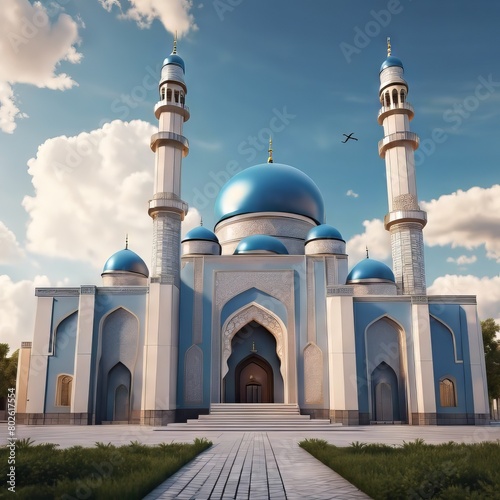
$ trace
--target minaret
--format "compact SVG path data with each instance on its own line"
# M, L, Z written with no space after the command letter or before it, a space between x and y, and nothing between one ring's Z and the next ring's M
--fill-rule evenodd
M152 260L148 304L148 319L146 328L143 396L142 401L142 422L151 425L163 425L175 420L179 317L180 252L181 223L188 209L187 204L180 198L181 190L181 170L182 158L188 154L189 144L186 138L182 135L184 122L190 118L189 111L185 104L187 89L184 79L185 69L184 61L177 53L175 39L173 51L164 61L159 86L160 99L154 107L155 116L159 121L158 132L151 137L151 148L155 155L154 193L148 211L153 220L153 237Z
M189 110L184 103L187 89L184 79L185 68L184 61L177 55L176 40L174 40L173 52L164 60L159 86L160 98L154 109L155 115L159 122L158 132L151 137L151 148L155 154L154 197L149 203L149 214L153 220L153 254L151 270L151 282L179 286L180 246L180 224L187 211L187 204L181 200L181 168L182 158L188 154L189 144L186 138L182 135L184 122L190 118Z
M408 85L403 76L404 71L402 62L391 54L390 38L388 38L388 56L381 66L379 98L382 106L378 115L378 123L384 127L384 138L378 143L379 155L385 159L388 194L389 212L385 217L385 228L390 232L394 272L399 294L413 295L426 294L423 240L422 230L427 221L426 212L420 210L418 203L415 173L414 151L419 147L419 139L416 133L410 131L410 122L414 115L414 110L407 101Z

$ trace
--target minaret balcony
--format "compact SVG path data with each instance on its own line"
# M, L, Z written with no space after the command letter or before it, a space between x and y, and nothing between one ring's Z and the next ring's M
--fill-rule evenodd
M156 103L154 110L155 116L158 120L161 114L165 112L170 112L180 114L183 116L185 122L189 120L190 116L190 112L189 107L184 104L171 102L167 102L166 100L163 100Z
M419 210L397 210L389 213L384 217L384 226L386 230L389 230L392 225L399 223L410 223L412 222L420 224L423 228L427 223L427 215L425 211Z
M392 104L389 106L384 106L379 110L378 117L378 122L381 126L385 118L394 114L407 114L410 120L412 120L414 116L414 110L411 104L407 102Z
M150 146L153 152L155 152L159 146L171 145L180 149L182 149L184 158L188 154L189 150L189 143L186 137L176 133L168 131L161 131L156 133L151 136Z
M156 193L153 198L153 199L149 201L149 205L148 214L151 216L158 212L173 212L181 214L181 221L188 210L188 205L181 199L173 193Z
M383 158L385 157L386 150L393 147L410 145L414 151L419 147L419 138L417 134L413 132L407 131L403 131L401 132L397 132L384 137L383 139L379 141L378 146L379 155Z

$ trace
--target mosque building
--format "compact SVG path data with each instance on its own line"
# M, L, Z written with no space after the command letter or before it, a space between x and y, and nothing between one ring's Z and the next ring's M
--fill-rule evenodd
M154 108L159 130L150 139L155 158L154 191L148 210L154 224L151 268L127 246L107 259L102 272L102 286L36 288L37 308L33 341L21 344L17 384L17 420L27 424L100 424L118 422L159 426L209 413L214 404L259 403L293 405L304 415L346 425L378 423L435 424L487 424L489 413L482 337L475 296L427 296L425 278L423 231L427 215L418 205L414 160L419 138L409 127L415 111L407 100L408 88L401 60L389 53L380 70L378 123L384 128L377 152L385 160L389 209L384 222L391 239L393 269L371 258L350 264L342 234L326 222L322 194L311 178L298 168L274 162L271 145L268 162L250 167L234 175L222 188L215 203L215 230L201 226L192 230L181 240L181 223L189 208L181 197L181 165L190 148L182 126L190 118L184 62L175 49L164 61L159 84L159 99Z

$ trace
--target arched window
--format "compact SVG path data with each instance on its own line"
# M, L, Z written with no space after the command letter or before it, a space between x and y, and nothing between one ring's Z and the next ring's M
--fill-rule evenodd
M456 407L457 405L456 399L455 384L451 379L447 378L443 378L440 382L439 389L440 387L440 405L443 407Z
M162 88L161 91L161 100L164 100L165 98L165 88Z
M68 375L60 375L57 381L57 385L56 406L71 406L71 399L72 385L73 377Z
M390 96L389 92L386 92L385 95L385 104L388 108L389 107L391 103L390 102Z
M176 90L175 93L175 102L178 103L179 103L179 91Z
M400 92L400 102L403 103L405 102L405 93L403 89Z
M180 97L180 102L183 107L184 107L185 101L185 97L183 92L181 92Z
M398 93L396 89L394 89L392 93L393 103L394 104L398 104Z
M167 100L168 102L172 101L172 91L171 89L167 89Z

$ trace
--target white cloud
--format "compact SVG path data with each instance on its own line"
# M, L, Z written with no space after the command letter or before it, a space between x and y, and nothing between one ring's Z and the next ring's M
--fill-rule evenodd
M6 133L13 133L16 127L15 119L23 116L16 104L13 90L11 86L4 82L0 81L0 130Z
M477 295L478 311L479 317L483 320L492 317L498 322L500 321L500 277L495 277L491 278L487 277L480 278L476 276L470 275L461 276L459 275L446 275L436 279L428 289L428 295Z
M488 258L493 259L500 263L500 240L497 235L500 225L500 185L496 184L489 188L473 187L466 191L459 190L455 192L421 204L422 209L428 212L428 224L424 232L425 241L430 246L441 246L450 245L454 248L462 247L470 250L484 245Z
M125 122L117 120L89 133L85 132L73 137L61 136L49 139L39 146L36 157L29 160L28 165L35 191L34 196L24 197L23 204L29 215L27 230L27 250L45 255L89 262L99 269L109 256L124 246L125 234L129 234L130 248L140 254L147 263L151 254L152 221L147 213L147 203L153 192L154 156L149 147L150 136L157 130L154 126L144 121Z
M0 264L10 264L14 263L17 259L24 255L16 238L14 234L4 223L0 221Z
M475 263L477 260L477 256L473 255L469 257L465 255L462 255L456 258L449 257L447 258L447 262L454 263L460 266L466 265L468 264Z
M122 0L99 0L100 4L109 12L115 6L120 9L122 18L134 20L140 28L149 28L155 19L159 19L162 23L167 31L173 34L176 32L180 36L186 34L191 30L197 30L193 15L190 12L194 3L190 0L129 0L127 3L128 9L125 10Z
M365 229L364 233L356 235L349 239L346 244L350 265L352 266L366 257L366 248L368 248L370 258L381 260L386 260L391 256L390 237L389 232L384 229L383 222L379 219L374 219L370 220L366 220L362 223Z
M23 116L17 105L12 87L15 83L26 83L42 88L64 90L72 87L77 84L68 74L56 72L58 65L63 61L78 63L83 55L74 48L78 41L78 24L69 16L51 7L51 12L39 2L31 3L27 0L0 0L0 31L3 35L0 40L0 98L0 127L3 132L12 133L16 127L15 120ZM53 23L50 16L58 17Z
M158 130L149 123L138 120L127 122L116 120L88 133L84 132L72 137L61 136L49 139L39 146L36 157L27 161L35 192L34 196L25 196L23 205L29 215L27 230L27 250L43 255L87 262L99 269L112 254L124 247L126 234L129 234L129 248L139 254L148 264L151 256L152 240L152 221L147 212L148 202L153 193L154 155L149 148L150 136ZM200 224L200 213L191 207L183 223L182 234Z
M49 279L45 276L37 276L32 280L25 280L14 283L8 275L0 275L0 342L9 344L10 348L10 354L20 347L21 341L31 341L33 336L36 304L36 298L34 294L35 287L45 287L50 286Z
M351 189L350 189L346 192L346 196L357 198L359 197L359 194L355 192Z

